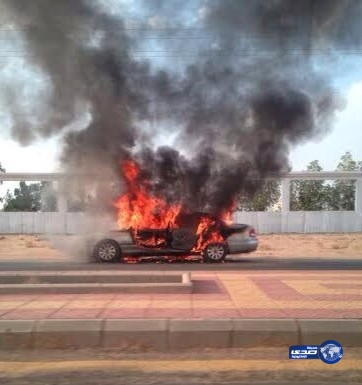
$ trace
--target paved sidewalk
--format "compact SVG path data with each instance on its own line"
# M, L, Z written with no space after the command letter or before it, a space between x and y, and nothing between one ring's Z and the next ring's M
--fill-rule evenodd
M282 272L268 271L258 272L237 272L193 272L191 276L194 283L194 292L190 294L103 294L91 295L87 294L71 295L1 295L0 300L0 319L5 320L73 319L132 319L136 318L153 319L167 318L200 319L252 319L258 318L267 319L362 319L362 271L322 272L301 271L295 272L288 271Z

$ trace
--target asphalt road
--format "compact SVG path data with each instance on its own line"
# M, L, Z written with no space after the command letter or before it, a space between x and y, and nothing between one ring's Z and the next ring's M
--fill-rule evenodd
M362 259L334 258L336 259L310 258L283 258L281 259L273 257L248 257L243 259L217 264L209 264L196 261L188 262L163 262L147 261L139 263L115 263L111 264L103 263L80 262L75 260L71 262L18 261L0 261L0 270L59 270L63 271L70 270L122 270L126 271L149 270L163 270L174 271L178 270L197 271L201 270L220 271L265 270L362 270Z

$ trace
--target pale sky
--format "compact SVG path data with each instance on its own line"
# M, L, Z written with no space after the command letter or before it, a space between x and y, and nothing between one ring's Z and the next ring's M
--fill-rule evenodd
M290 157L292 166L295 171L305 169L308 163L316 159L320 160L322 167L326 170L334 170L340 158L346 151L350 151L356 160L362 160L362 116L361 111L362 89L362 80L351 84L345 96L347 104L344 110L339 113L333 127L327 135L323 138L318 140L312 139L309 142L297 147L291 152ZM57 170L57 160L61 149L61 145L59 139L54 139L42 140L25 147L20 145L6 135L0 135L0 163L10 172L49 172Z
M344 110L339 113L333 127L327 135L322 139L317 141L313 140L297 147L291 152L290 157L292 166L294 171L304 170L311 161L318 159L324 170L328 171L335 169L341 156L347 151L351 152L355 160L362 160L362 116L361 112L362 88L362 81L352 83L345 96L347 104ZM3 166L9 172L48 172L57 171L58 166L57 161L61 148L59 140L55 139L42 140L25 147L21 146L6 135L0 135L0 161ZM15 185L11 183L4 183L0 188L0 196L4 195L7 189L12 189Z
M362 160L362 117L361 112L362 90L362 81L351 84L345 96L347 104L344 110L339 113L332 129L322 140L317 141L313 140L303 145L299 146L292 151L290 157L293 168L296 171L305 169L308 163L318 158L324 170L329 171L335 170L340 158L346 151L350 151L355 160Z

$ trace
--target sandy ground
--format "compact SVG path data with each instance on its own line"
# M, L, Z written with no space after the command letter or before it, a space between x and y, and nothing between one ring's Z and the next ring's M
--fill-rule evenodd
M288 257L339 257L344 256L349 258L354 257L362 258L362 233L353 233L349 234L283 234L259 235L259 248L253 255L263 256Z
M41 235L8 235L0 234L0 260L10 260L14 259L21 260L46 260L67 261L76 259L78 261L87 260L87 255L85 245L85 241L83 238L76 236L53 235L49 236Z
M320 257L333 258L337 257L362 258L362 233L355 233L351 234L283 234L259 235L259 246L258 250L249 256L257 256L290 257ZM85 258L84 243L80 238L73 236L61 236L50 239L41 236L31 235L0 235L0 258L10 259L15 258L28 259L41 258L61 260L66 260L70 258Z
M354 348L345 348L342 360L337 365L327 365L319 360L299 361L288 360L286 347L248 349L211 349L161 353L155 352L123 352L119 350L88 350L60 351L0 352L0 382L11 385L28 385L32 384L47 385L51 384L58 385L97 385L102 384L106 385L139 384L145 385L192 384L296 384L335 384L360 383L362 350Z

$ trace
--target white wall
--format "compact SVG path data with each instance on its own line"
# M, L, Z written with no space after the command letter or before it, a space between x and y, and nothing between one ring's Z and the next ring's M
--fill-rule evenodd
M234 218L235 222L252 224L256 228L258 233L312 233L323 232L327 233L362 232L362 214L351 211L336 211L306 212L302 211L300 212L239 212L235 213Z
M335 212L324 211L324 212L238 212L234 213L234 222L247 223L255 226L258 233L277 233L286 232L305 233L326 232L331 233L335 232L339 233L346 232L362 232L362 214L353 211ZM0 212L0 233L7 234L16 234L20 233L27 234L77 234L98 231L104 231L108 229L116 228L116 225L110 218L98 216L89 217L81 213L47 213L41 212L37 213L27 212Z
M0 212L0 233L7 234L79 234L101 230L115 227L111 220L105 217L89 217L82 213L69 213L47 212Z

